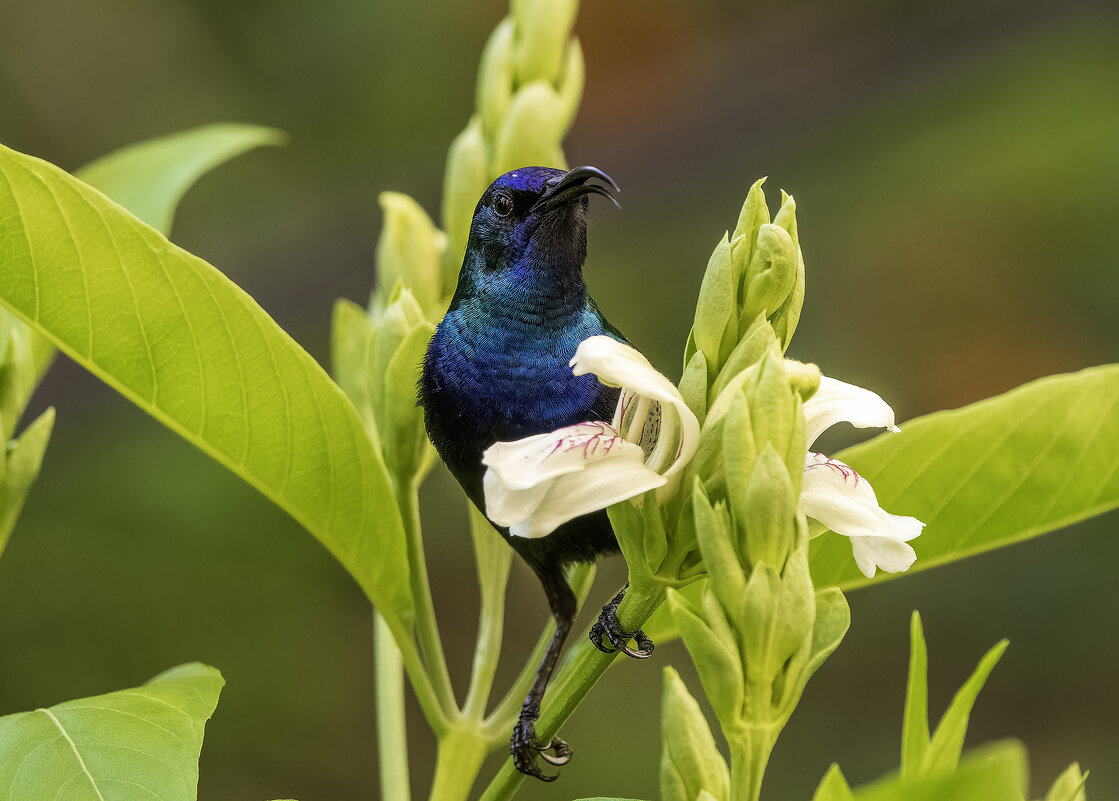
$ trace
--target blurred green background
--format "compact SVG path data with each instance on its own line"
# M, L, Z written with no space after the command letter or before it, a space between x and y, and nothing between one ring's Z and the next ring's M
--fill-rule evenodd
M755 178L766 174L772 203L781 187L795 194L808 278L806 309L791 355L881 393L904 419L989 396L1036 377L1117 360L1119 347L1119 10L1110 2L860 0L835 4L650 3L585 3L577 28L587 59L588 91L567 147L569 161L603 167L623 186L624 212L596 206L586 276L604 311L667 372L675 377L703 266ZM251 153L205 178L182 204L172 239L230 274L324 364L333 300L368 297L381 189L404 190L437 211L445 148L470 114L476 60L505 3L252 0L0 0L0 142L72 169L127 143L212 121L268 123L291 133L290 147ZM44 381L31 412L54 403L60 415L42 474L0 565L0 714L133 685L178 662L201 659L221 668L228 682L202 754L200 799L375 799L369 609L357 587L316 542L247 486L62 359ZM832 760L857 784L897 766L909 610L921 609L929 638L933 713L937 715L983 651L1004 635L1012 644L975 709L970 743L1017 735L1030 747L1037 795L1074 758L1091 770L1090 798L1119 798L1119 604L1117 514L1042 539L850 595L854 623L845 642L811 683L774 756L766 787L768 798L806 799ZM657 796L660 664L677 664L697 694L699 686L678 643L658 649L657 660L615 668L564 731L577 756L554 786L527 785L521 797L556 801L590 795ZM478 605L463 511L445 474L436 474L426 490L426 540L452 671L464 684ZM511 586L506 680L525 655L547 612L537 582L518 564ZM414 786L426 796L433 745L414 705L410 707ZM596 607L624 579L618 561L604 566L590 604Z

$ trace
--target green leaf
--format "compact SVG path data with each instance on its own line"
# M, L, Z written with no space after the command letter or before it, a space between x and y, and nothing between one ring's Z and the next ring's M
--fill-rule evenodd
M1008 645L1008 640L1002 640L986 653L971 676L956 694L933 734L921 768L922 774L953 771L958 764L972 708L989 675L999 660Z
M927 524L921 536L912 542L918 557L911 573L1043 534L1119 506L1119 460L1114 443L1119 442L1119 365L1108 365L1038 380L1000 396L953 411L941 412L903 424L901 434L886 434L837 455L872 483L881 506L893 514L913 515ZM870 583L855 566L847 538L827 534L812 541L812 571L816 586L856 587ZM884 580L889 574L881 574L872 581Z
M63 703L50 708L0 717L0 801L54 801L61 799L104 801L194 801L197 795L198 765L205 725L215 709L224 680L216 669L195 662L170 669L141 687Z
M92 189L52 165L0 146L0 301L54 342L59 348L147 412L253 485L303 524L342 562L385 616L406 625L413 614L404 530L383 463L350 402L317 363L239 288L205 262L179 248Z
M901 777L918 776L930 745L930 738L928 721L927 678L927 650L919 614L915 609L911 618L911 650L903 722L901 761Z
M968 801L1023 801L1027 784L1027 763L1025 751L1020 743L1009 741L970 751L956 772L911 778L890 777L858 790L854 795L855 801Z
M131 211L133 215L166 234L170 230L175 207L183 195L200 177L213 168L245 152L264 145L280 145L286 141L285 135L273 129L239 124L212 124L129 146L99 159L77 172L78 177Z

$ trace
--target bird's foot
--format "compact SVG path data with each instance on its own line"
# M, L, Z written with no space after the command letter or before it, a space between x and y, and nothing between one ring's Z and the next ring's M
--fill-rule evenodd
M569 763L573 751L566 742L558 737L554 737L544 744L538 743L535 731L536 716L523 713L514 729L510 744L510 750L513 756L514 765L519 772L546 782L550 782L558 778L558 774L545 774L536 761L537 756L553 766L560 767Z
M646 659L652 655L655 643L640 629L634 632L627 632L623 630L617 618L617 609L626 592L623 588L609 603L604 606L598 620L589 630L589 638L596 648L604 653L611 653L621 651L631 657L639 659ZM631 639L635 640L638 647L636 650L626 644ZM609 642L608 646L604 640Z

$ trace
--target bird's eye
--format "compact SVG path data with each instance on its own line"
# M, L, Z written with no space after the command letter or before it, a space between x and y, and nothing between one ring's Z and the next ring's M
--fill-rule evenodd
M501 217L507 217L512 213L514 206L512 197L506 193L502 192L495 195L492 202L493 208L496 214Z

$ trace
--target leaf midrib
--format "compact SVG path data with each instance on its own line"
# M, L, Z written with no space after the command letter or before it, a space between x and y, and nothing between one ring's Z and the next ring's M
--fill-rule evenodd
M97 795L99 801L105 801L104 797L92 775L88 769L75 743L59 720L49 709L44 708L40 708L35 711L41 712L47 716L58 730L69 745L82 771L87 778L92 788Z

